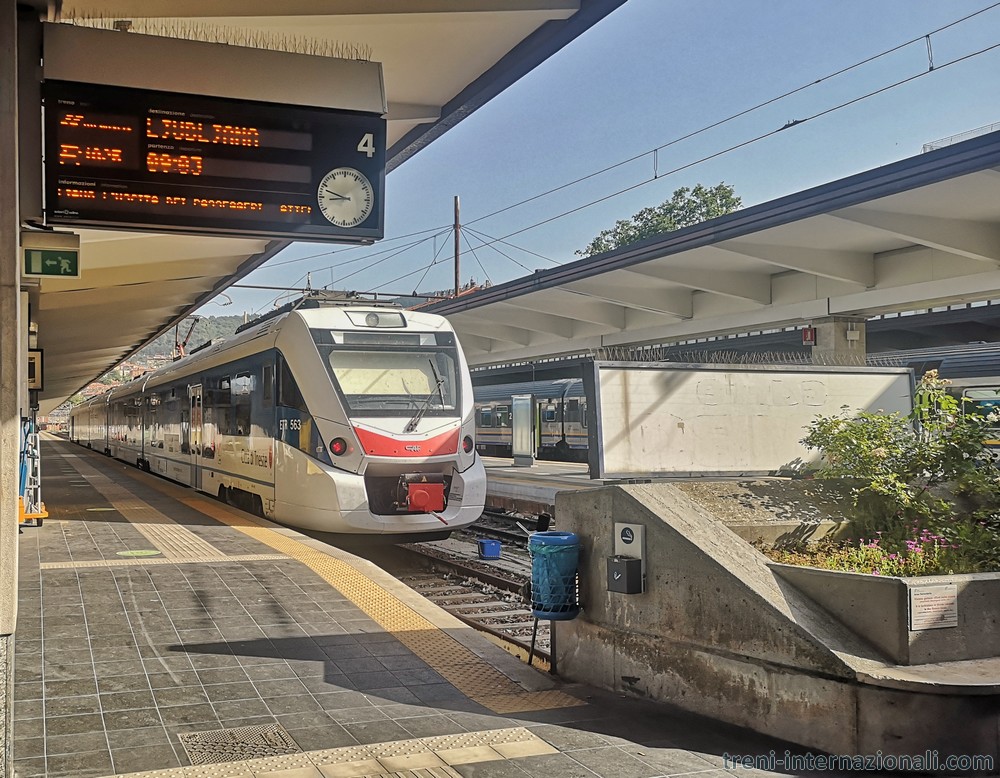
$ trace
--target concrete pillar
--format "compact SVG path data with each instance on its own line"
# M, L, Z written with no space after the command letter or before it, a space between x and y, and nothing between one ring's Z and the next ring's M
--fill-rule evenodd
M18 259L19 235L17 89L17 7L13 2L0 3L0 703L2 710L0 721L0 776L13 777L13 740L12 723L13 701L13 637L17 607L18 481L21 370L20 295Z
M812 347L812 360L814 364L831 365L865 365L867 351L865 326L866 320L862 317L834 316L815 320L810 324L815 330L815 341Z

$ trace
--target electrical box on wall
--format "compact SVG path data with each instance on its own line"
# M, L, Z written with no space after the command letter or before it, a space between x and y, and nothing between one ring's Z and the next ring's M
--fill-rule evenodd
M645 591L646 569L644 548L645 544L645 525L616 522L614 526L614 556L608 558L608 591L630 594L637 594Z

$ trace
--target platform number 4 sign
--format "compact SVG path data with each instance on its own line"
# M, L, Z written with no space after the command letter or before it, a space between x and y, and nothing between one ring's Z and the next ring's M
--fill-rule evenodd
M357 147L357 151L366 155L369 159L373 157L376 151L374 141L374 137L373 133L366 133L362 138Z

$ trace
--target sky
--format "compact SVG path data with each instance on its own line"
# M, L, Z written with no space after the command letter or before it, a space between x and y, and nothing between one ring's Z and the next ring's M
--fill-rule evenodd
M496 284L572 261L597 233L643 208L664 202L678 188L727 183L748 207L918 154L923 144L999 122L1000 47L951 63L1000 43L1000 4L962 23L934 32L992 4L989 0L631 0L387 176L385 196L385 239L367 248L295 242L240 283L279 286L311 286L390 293L429 292L453 287L452 235L453 198L460 196L463 228L461 279ZM205 316L268 312L279 292L232 288L198 312ZM808 84L797 93L682 141L670 142ZM917 38L915 42L833 78L829 75ZM511 209L518 203L587 176L587 180ZM756 142L746 143L791 123L798 123Z

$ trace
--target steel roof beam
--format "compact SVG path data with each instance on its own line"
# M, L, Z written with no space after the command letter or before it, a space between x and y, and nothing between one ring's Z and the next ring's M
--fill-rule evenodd
M993 224L968 220L935 217L922 214L903 214L855 207L837 211L831 215L842 220L871 227L908 241L949 253L993 264L1000 264L1000 228Z
M481 337L496 341L500 341L520 346L529 346L532 341L532 333L524 329L503 324L479 316L461 321L460 332L468 332Z
M507 301L497 305L498 311L509 309L512 321L516 321L518 327L535 332L550 334L568 339L574 336L574 320L563 316L540 312L538 308L531 305L531 297L519 301ZM546 305L546 310L559 314L552 306Z
M469 333L463 333L460 338L464 350L469 352L474 351L478 353L489 353L494 350L495 342L493 339L476 335Z
M566 286L567 290L598 300L645 312L680 318L690 318L693 314L692 291L688 289L679 289L675 287L658 287L650 278L634 285L612 282L619 275L616 273L609 277L608 282L591 279L572 282Z
M693 269L672 267L652 261L623 270L616 271L643 277L649 277L670 282L687 288L765 305L771 304L771 288L770 277L759 273L714 271L710 269Z
M536 295L530 295L524 298L504 301L506 304L521 307L534 306L532 310L538 310L540 306L544 306L545 310L562 317L568 322L583 322L597 325L602 328L619 331L625 328L625 313L622 307L587 299L582 295L567 290L555 289L548 289ZM567 338L576 334L571 326Z
M441 116L441 107L434 105L424 105L412 103L402 103L389 101L386 119L390 121L409 121L430 122L439 120Z
M869 288L875 285L875 259L873 254L865 252L784 246L728 241L714 247L719 250L754 258L782 268L839 281L854 283Z

